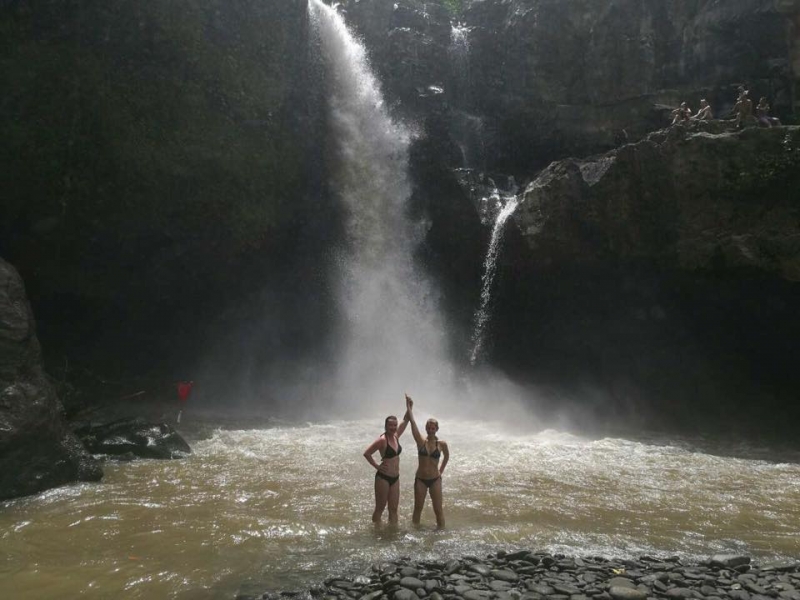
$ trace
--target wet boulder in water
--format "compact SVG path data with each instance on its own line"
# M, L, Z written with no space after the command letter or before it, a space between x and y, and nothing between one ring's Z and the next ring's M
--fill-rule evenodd
M35 322L26 297L22 280L12 266L0 259L0 500L32 494L54 487L77 481L96 481L102 477L102 471L98 463L91 458L66 424L61 404L43 369L39 344L35 331Z
M191 453L191 447L169 424L148 422L140 418L120 420L105 424L84 426L76 431L90 452L97 454L104 454L116 456L131 453L137 457L161 459L181 458Z

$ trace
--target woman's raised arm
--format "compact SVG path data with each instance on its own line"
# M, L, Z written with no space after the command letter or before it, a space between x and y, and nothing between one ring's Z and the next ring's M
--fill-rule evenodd
M419 446L424 443L424 439L421 435L418 428L413 415L413 400L406 394L407 413L412 429L412 433L416 443L418 447Z
M396 435L398 439L403 434L407 427L410 419L409 406L409 400L406 395L406 403L407 409L402 422L398 427Z

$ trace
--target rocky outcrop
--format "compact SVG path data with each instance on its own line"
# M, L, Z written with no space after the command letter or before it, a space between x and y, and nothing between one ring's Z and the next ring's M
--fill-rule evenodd
M797 191L800 187L800 127L781 127L715 134L688 131L681 126L653 134L639 143L626 145L607 154L583 160L569 159L551 164L527 188L515 219L537 263L563 265L633 264L644 262L668 269L760 270L793 281L800 281L800 209L797 204Z
M187 442L169 424L148 422L141 418L125 419L104 424L93 424L76 429L75 433L83 442L89 451L95 454L104 454L116 457L136 457L162 459L184 458L192 451Z
M102 471L96 462L89 456L79 440L68 428L63 417L63 409L42 368L39 344L35 332L34 320L26 298L22 282L15 270L0 258L0 500L34 493L56 486L77 481L98 481L102 476Z
M800 187L800 129L791 127L710 133L674 127L602 155L554 162L526 187L505 238L499 269L490 334L490 361L518 379L557 389L551 409L558 413L571 412L590 426L596 423L637 422L648 427L676 427L792 435L784 410L800 418L792 399L800 382L795 341L800 334L800 321L792 308L800 301L800 220L797 191ZM737 416L756 407L761 418L756 425L742 428Z

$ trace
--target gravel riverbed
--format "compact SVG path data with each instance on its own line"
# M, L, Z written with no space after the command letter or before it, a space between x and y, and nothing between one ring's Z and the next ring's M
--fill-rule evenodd
M436 561L415 561L405 558L373 565L369 572L353 576L330 577L319 585L303 591L271 591L242 589L236 600L278 600L290 598L311 598L318 600L680 600L800 600L800 560L785 560L756 564L748 556L718 555L697 563L687 564L678 557L659 557L643 556L636 560L612 559L594 556L578 557L521 550L512 552L501 551L485 557L465 556L459 559Z

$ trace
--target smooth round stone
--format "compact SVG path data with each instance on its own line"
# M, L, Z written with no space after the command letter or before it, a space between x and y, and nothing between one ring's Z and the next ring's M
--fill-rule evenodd
M583 594L581 590L574 586L569 584L554 584L553 586L556 592L560 594L571 596Z
M409 576L405 576L400 579L399 584L401 586L404 588L415 590L422 588L424 589L425 583L415 577Z
M555 594L555 589L548 585L532 582L534 581L526 581L526 586L529 591L545 596Z
M417 577L419 573L419 569L412 567L403 567L400 571L400 575L404 577Z
M490 572L491 576L499 580L509 582L514 582L518 581L519 577L516 573L510 570L506 569L497 569Z
M608 591L609 594L613 600L647 600L647 594L640 590L634 587L622 586L611 586Z
M458 585L454 587L454 591L460 596L464 596L467 592L473 591L473 587L466 585Z
M405 588L401 588L396 591L393 596L393 600L419 600L419 598L413 590Z
M710 562L713 565L731 568L749 564L751 560L749 556L739 555L729 555L719 554L712 557Z
M520 550L515 552L509 553L505 555L505 558L510 561L513 560L517 560L527 558L532 554L529 550Z
M463 595L465 600L490 600L494 593L484 590L470 590Z
M489 583L489 587L494 591L506 591L511 588L511 584L506 581L498 580L494 580Z
M636 588L635 583L630 579L623 577L612 577L608 582L608 587L619 587Z
M686 599L694 597L694 593L692 589L681 587L677 587L666 590L665 594L668 598L679 599Z
M492 571L488 566L481 564L474 564L469 566L469 570L477 573L482 576L489 576Z

